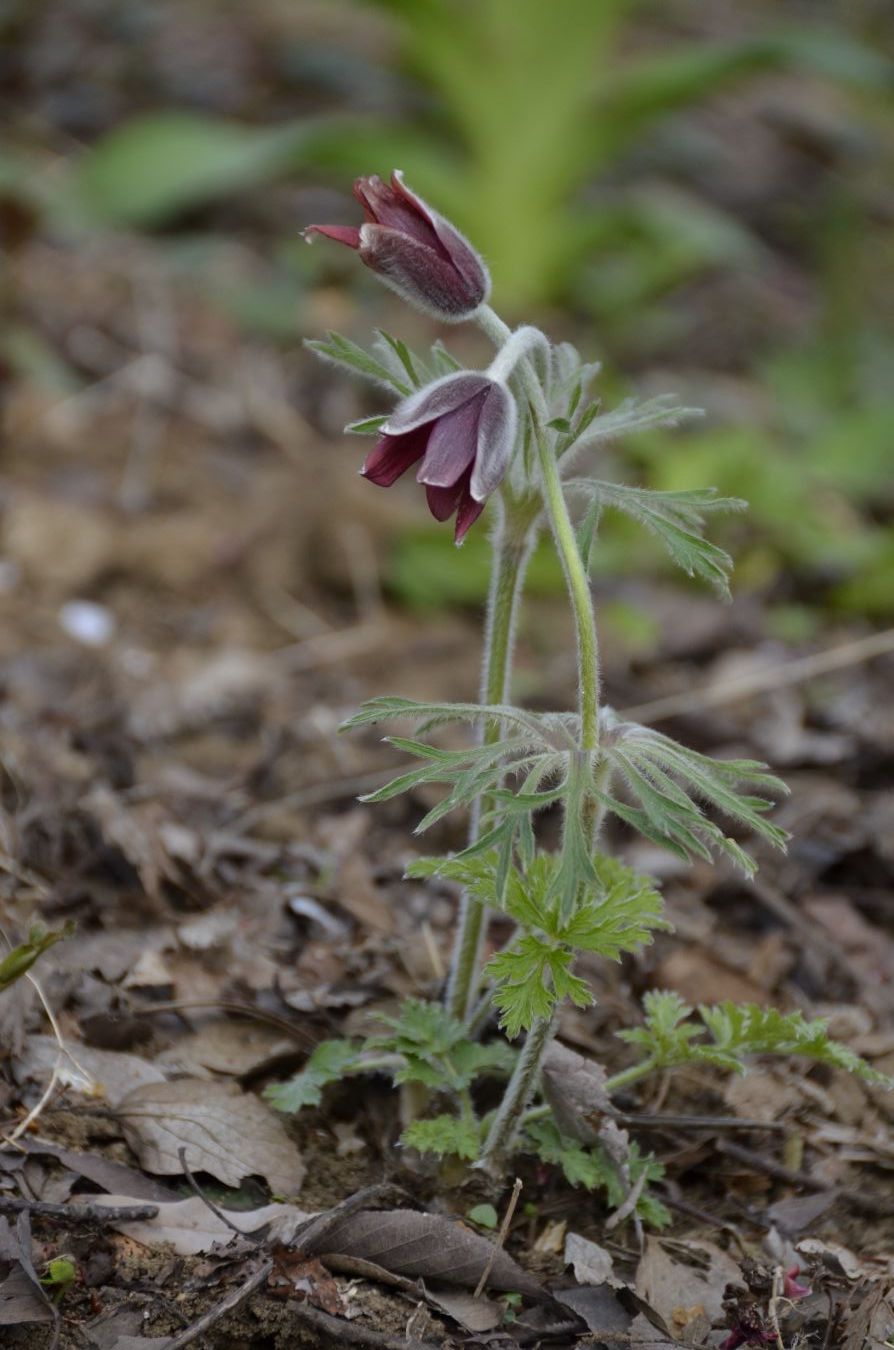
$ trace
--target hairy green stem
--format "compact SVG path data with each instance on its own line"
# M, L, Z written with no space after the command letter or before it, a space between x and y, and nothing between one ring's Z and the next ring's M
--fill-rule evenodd
M543 1056L552 1037L553 1019L549 1017L538 1020L529 1031L515 1068L490 1128L479 1164L485 1171L498 1171L511 1147L527 1105L537 1086Z
M499 501L500 518L493 535L493 561L487 609L481 689L481 703L500 704L508 700L518 603L533 542L533 527L528 517L520 517L510 503ZM445 1001L450 1014L464 1020L469 1016L478 993L480 958L486 907L465 892L460 903L459 925L452 956ZM483 802L479 799L473 808L469 832L469 844L476 842L480 833ZM497 740L500 734L499 726L491 721L481 732L485 743Z
M610 1094L637 1081L655 1071L658 1066L654 1058L648 1058L607 1079L604 1085L605 1091Z
M599 748L599 662L595 619L589 582L563 491L554 449L548 435L549 409L532 361L526 358L519 362L518 375L530 404L544 504L563 569L574 618L578 646L579 707L581 734L580 749L595 758ZM518 1061L488 1135L482 1155L482 1166L496 1168L510 1149L524 1111L536 1087L543 1058L551 1038L553 1021L552 1017L537 1020L530 1029ZM511 332L487 306L478 316L482 327L499 345L506 342ZM596 812L585 803L587 834L595 835Z

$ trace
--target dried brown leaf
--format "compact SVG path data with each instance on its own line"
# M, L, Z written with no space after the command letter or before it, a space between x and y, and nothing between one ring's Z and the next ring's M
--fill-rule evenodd
M216 1215L198 1195L187 1199L158 1205L158 1215L152 1219L129 1222L113 1222L110 1226L134 1241L150 1248L168 1246L178 1255L189 1256L211 1252L216 1247L225 1246L234 1241L240 1241L226 1223ZM249 1211L233 1211L226 1214L231 1223L247 1236L266 1230L266 1236L282 1243L291 1241L299 1227L314 1215L294 1206L273 1204ZM92 1202L98 1206L116 1207L130 1203L127 1196L104 1195L92 1197Z
M318 1246L312 1242L310 1248L325 1261L328 1254L353 1256L372 1261L394 1273L474 1288L493 1253L493 1246L488 1239L443 1216L404 1210L363 1211L345 1218L326 1231ZM497 1290L518 1292L536 1298L544 1297L540 1285L505 1252L498 1249L487 1285Z
M185 1148L185 1160L190 1170L210 1173L228 1186L238 1186L244 1177L254 1174L263 1175L276 1195L293 1195L299 1191L306 1170L301 1155L279 1119L256 1097L229 1083L184 1079L139 1087L118 1104L117 1112L127 1139L143 1166L150 1171L167 1176L183 1172L179 1151Z

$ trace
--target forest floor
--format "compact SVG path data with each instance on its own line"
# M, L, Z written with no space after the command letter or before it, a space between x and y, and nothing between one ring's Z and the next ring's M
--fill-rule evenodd
M27 300L91 375L83 390L59 397L23 380L9 389L0 607L3 671L2 900L6 939L21 941L32 918L75 929L0 997L2 1151L0 1159L0 1314L6 1345L69 1349L190 1344L218 1346L694 1344L877 1345L894 1331L893 1098L832 1069L766 1061L741 1078L690 1069L620 1099L632 1134L661 1161L672 1227L639 1243L629 1224L606 1230L606 1205L531 1158L516 1159L523 1195L484 1297L471 1296L494 1234L467 1221L483 1200L504 1214L511 1187L429 1163L398 1147L402 1102L379 1078L330 1089L319 1106L290 1119L263 1105L258 1090L298 1068L320 1039L366 1030L405 997L438 998L449 956L457 900L452 888L402 880L427 792L374 807L356 804L400 759L373 735L336 736L338 724L364 697L387 691L428 699L475 697L480 631L477 609L414 614L382 598L383 539L409 516L411 496L378 493L355 478L356 445L331 441L314 427L352 415L340 380L303 364L260 364L214 313L178 299L135 244L123 241L76 269L64 248L35 243L19 275ZM560 1039L613 1072L629 1061L616 1031L637 1024L643 991L672 988L693 1004L739 998L829 1017L833 1033L884 1071L894 1070L894 850L892 657L865 650L866 629L830 626L808 649L769 637L762 603L752 596L726 607L691 590L607 578L595 586L604 610L605 696L704 751L767 758L792 788L773 818L793 835L787 856L765 854L753 883L722 867L688 866L617 833L611 844L661 883L674 929L635 961L582 968L598 996L594 1009L563 1014ZM533 601L521 625L518 688L534 706L567 706L574 696L571 636L550 600ZM148 355L134 348L121 286L140 268L138 326L162 335ZM649 644L610 617L619 598L653 622ZM807 652L845 648L841 668L794 669ZM59 1256L74 1262L70 1285L49 1284ZM439 826L435 847L459 846L460 825Z

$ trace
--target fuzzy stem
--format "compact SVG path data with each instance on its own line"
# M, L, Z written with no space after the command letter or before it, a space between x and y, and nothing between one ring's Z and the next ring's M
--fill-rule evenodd
M607 1079L604 1085L605 1090L610 1094L635 1082L653 1072L658 1067L654 1058L648 1058Z
M599 748L599 663L595 618L589 582L565 499L553 447L546 432L549 416L546 400L532 363L523 358L517 373L530 403L544 502L568 588L577 634L581 749L595 759ZM522 1052L485 1142L481 1162L487 1170L498 1167L511 1145L526 1107L536 1087L543 1058L551 1038L553 1021L551 1017L535 1021L528 1033ZM508 329L489 307L478 316L482 327L496 340L505 343L510 335ZM595 835L595 814L586 803L588 835Z
M501 514L493 536L493 559L486 620L480 702L486 704L503 704L508 698L518 603L533 542L534 531L528 517L521 518L508 503L501 501L499 507ZM459 925L452 956L445 1001L449 1012L464 1021L469 1015L478 992L480 958L486 907L465 892L460 903ZM469 831L469 844L476 842L480 832L483 803L479 798L473 808ZM498 740L500 727L491 721L482 731L483 743Z
M514 1071L490 1128L479 1164L484 1170L492 1172L499 1169L505 1156L509 1151L526 1107L537 1086L543 1056L552 1036L553 1024L552 1016L536 1021L529 1031Z

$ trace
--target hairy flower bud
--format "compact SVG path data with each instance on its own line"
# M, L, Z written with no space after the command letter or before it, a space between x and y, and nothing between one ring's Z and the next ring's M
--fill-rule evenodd
M506 385L480 373L462 371L442 377L400 403L382 427L379 441L365 462L362 474L380 486L391 486L409 467L422 460L416 480L425 485L429 510L441 522L456 512L455 540L458 544L482 511L487 498L499 485L508 467L515 438L517 419L515 402Z
M318 233L357 250L362 261L407 302L445 322L458 322L469 318L486 300L490 291L490 278L482 259L454 227L405 186L400 170L393 172L390 185L377 176L361 177L355 181L354 194L364 209L366 221L362 226L310 225L304 231L305 238Z

